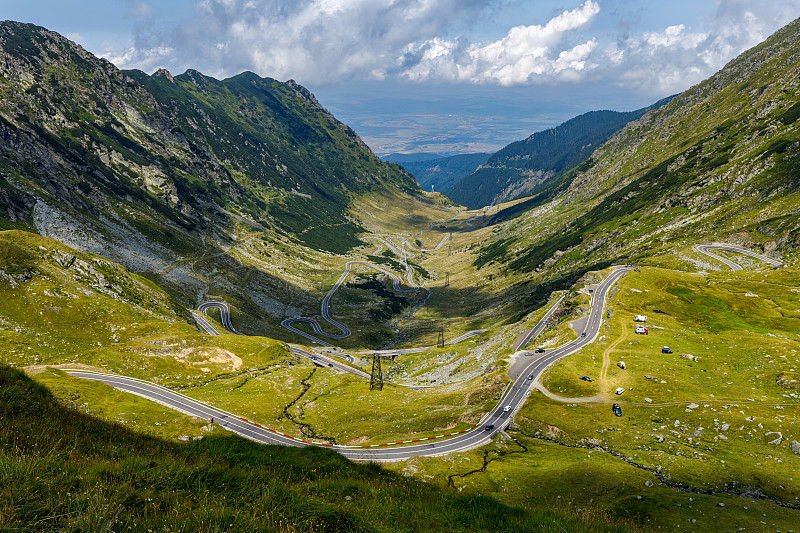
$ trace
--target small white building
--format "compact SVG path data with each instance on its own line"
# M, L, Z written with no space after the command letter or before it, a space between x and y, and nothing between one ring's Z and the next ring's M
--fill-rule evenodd
M647 316L645 315L635 315L634 317L634 321L637 322L646 322L647 320Z

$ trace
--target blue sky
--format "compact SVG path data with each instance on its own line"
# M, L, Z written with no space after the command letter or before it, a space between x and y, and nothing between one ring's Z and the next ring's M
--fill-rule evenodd
M341 120L351 125L376 152L409 151L467 152L495 150L513 141L593 109L632 110L686 89L720 69L725 63L800 15L800 0L553 0L129 0L38 1L0 0L0 18L36 23L70 37L95 54L108 58L121 68L137 68L150 72L162 66L177 74L191 67L220 79L247 70L281 80L293 79L306 86Z

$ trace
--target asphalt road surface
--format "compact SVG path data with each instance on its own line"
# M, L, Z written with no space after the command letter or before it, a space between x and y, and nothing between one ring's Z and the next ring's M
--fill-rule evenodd
M220 310L221 319L221 323L225 329L234 334L241 335L244 335L238 332L233 328L231 320L230 311L226 303L222 302L207 302L199 306L198 311L204 313L209 309L216 308ZM211 329L217 333L209 333L213 335L218 335L220 334L211 324ZM209 331L204 324L200 323L201 327L207 331Z
M594 291L591 309L586 329L587 336L578 338L563 346L550 351L530 364L517 380L513 382L501 401L479 426L455 436L444 434L417 444L410 440L400 446L378 445L368 447L332 446L336 451L353 460L386 461L405 460L415 455L424 456L438 456L474 448L481 445L507 426L512 416L524 403L534 382L548 366L594 341L598 335L605 311L605 300L610 287L634 267L617 267ZM126 377L75 370L65 370L70 374L86 379L100 380L122 390L147 398L184 413L209 419L213 416L215 421L227 429L245 437L262 443L300 446L306 446L311 444L326 445L301 439L296 439L238 418L234 415L163 388L155 384ZM488 423L495 427L488 432L485 428ZM532 375L533 379L528 380L527 375ZM507 412L505 406L511 407Z
M512 346L512 350L515 352L524 348L530 341L538 336L546 326L547 321L557 308L560 303L564 298L562 295L557 302L551 307L540 321L531 329L523 332L518 336Z
M330 300L349 275L354 265L364 265L375 269L392 278L394 290L400 292L415 292L420 289L413 279L414 270L412 266L407 266L407 280L412 289L402 289L402 279L393 273L381 267L366 261L348 261L345 270L323 299L321 305L321 312L324 319L332 325L340 330L340 333L330 334L324 331L318 321L312 318L303 317L289 318L282 321L281 325L285 328L323 346L332 347L333 345L314 336L296 328L292 325L296 322L304 322L310 324L315 334L333 339L342 339L350 336L351 332L346 325L334 319L331 314Z
M734 245L722 244L716 244L712 245L696 245L695 249L700 252L721 262L728 266L731 270L736 271L743 270L739 264L713 253L709 250L723 250L738 253L752 257L768 263L776 267L780 266L784 263L768 257Z

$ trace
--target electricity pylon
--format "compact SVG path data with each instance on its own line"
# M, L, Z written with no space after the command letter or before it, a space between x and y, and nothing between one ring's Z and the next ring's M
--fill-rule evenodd
M381 365L381 357L377 354L373 354L372 368L370 384L370 390L382 390L383 386L383 379Z

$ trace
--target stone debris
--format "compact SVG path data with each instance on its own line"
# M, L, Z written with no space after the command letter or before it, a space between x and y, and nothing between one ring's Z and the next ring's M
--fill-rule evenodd
M781 432L767 432L765 435L766 438L769 439L771 435L777 435L777 437L773 439L772 440L768 440L767 444L772 445L780 445L783 439L782 434Z

